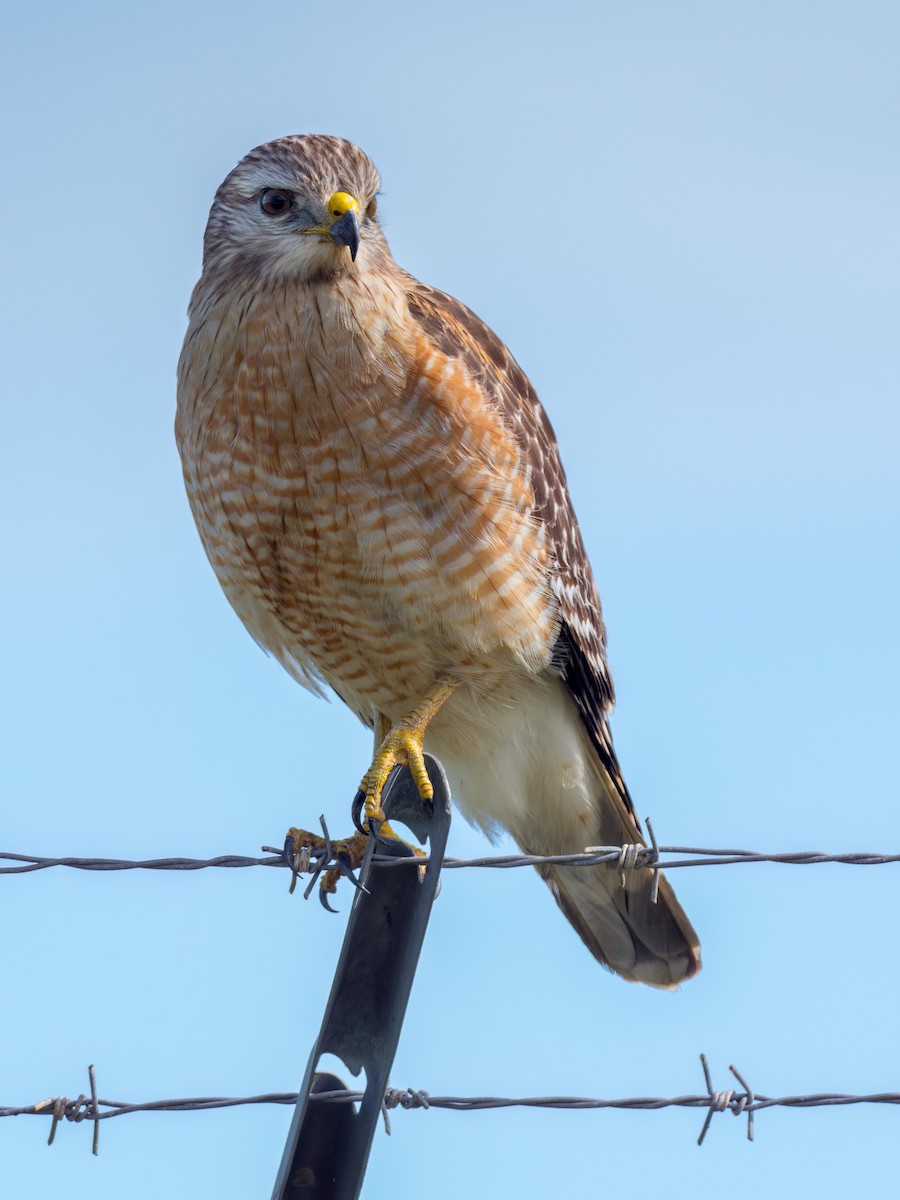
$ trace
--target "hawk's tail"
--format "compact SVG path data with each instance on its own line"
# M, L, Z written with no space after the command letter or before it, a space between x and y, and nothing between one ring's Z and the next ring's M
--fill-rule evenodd
M673 989L697 973L701 966L699 939L667 880L660 876L657 902L652 901L652 874L645 868L626 871L624 887L617 864L605 864L592 867L554 867L538 868L566 917L595 957L626 980L665 989Z
M578 853L587 845L643 844L643 838L604 723L601 745L589 738L574 703L559 679L547 678L542 689L523 689L516 703L485 705L477 712L478 723L471 732L463 723L453 730L435 724L432 744L447 768L458 802L470 820L488 830L503 827L527 853L544 856ZM701 965L698 938L668 882L660 876L657 903L652 900L653 873L647 868L628 869L624 880L616 862L588 867L542 866L538 868L567 918L596 959L627 980L670 990L697 973Z
M653 872L645 867L621 869L617 862L587 867L538 867L560 907L594 957L625 979L671 990L697 973L701 967L699 939L667 880L660 872L656 902L653 898ZM595 763L599 795L594 802L595 845L616 846L645 844L610 743L605 764ZM577 836L570 824L558 823L555 827L544 825L541 854L571 853ZM546 845L555 833L560 843L555 849Z
M589 867L551 867L540 870L560 907L596 959L627 980L670 990L695 975L701 967L699 939L669 883L660 872L655 902L653 872L646 867L621 870L617 862ZM592 752L586 750L585 758L592 767L585 780L591 800L592 818L582 810L554 823L544 822L542 854L570 853L573 845L585 846L585 827L593 832L591 843L607 846L641 845L645 842L613 748L606 720L589 731ZM560 844L556 850L546 847L546 840L558 840Z

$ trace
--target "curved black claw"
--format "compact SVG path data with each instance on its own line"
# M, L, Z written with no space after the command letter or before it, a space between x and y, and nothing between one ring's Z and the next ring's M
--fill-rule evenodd
M365 801L366 795L364 791L360 787L357 791L352 804L351 813L353 823L358 832L365 834L367 831L361 823L361 815Z
M350 858L346 851L340 851L337 855L336 862L342 876L350 880L356 889L367 892L367 890L357 877L353 874Z
M289 834L286 838L283 846L282 855L289 867L293 867L293 861L295 850L295 840L293 836Z
M330 895L321 888L319 890L319 899L322 906L325 910L333 914L337 915L339 911L331 907L327 896Z
M367 819L367 831L369 835L374 837L377 842L382 845L387 846L391 846L391 841L383 836L381 832L381 828L385 821L374 818Z

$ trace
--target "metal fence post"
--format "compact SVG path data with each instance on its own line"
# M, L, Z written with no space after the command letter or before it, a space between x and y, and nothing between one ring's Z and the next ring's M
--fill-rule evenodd
M433 803L424 805L406 767L395 770L384 792L383 807L387 816L407 825L426 845L430 860L423 873L413 869L380 870L372 861L373 852L400 857L413 853L401 843L385 845L370 838L359 877L368 891L356 890L342 949L319 1035L311 1051L273 1193L273 1200L355 1200L359 1196L375 1130L378 1122L438 881L450 824L451 797L444 772L435 758L426 755L426 765L434 790ZM347 1089L347 1085L335 1076L315 1072L321 1055L329 1053L338 1056L355 1075L365 1068L367 1085L360 1104L310 1099L317 1092Z

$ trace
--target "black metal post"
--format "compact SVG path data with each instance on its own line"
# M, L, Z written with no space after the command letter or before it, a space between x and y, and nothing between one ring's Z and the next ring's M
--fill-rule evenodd
M435 758L426 755L426 766L435 792L433 802L424 805L407 768L394 769L381 801L386 815L407 825L427 846L430 861L422 873L412 868L379 870L372 862L373 853L405 856L413 853L401 843L381 844L370 838L359 877L368 891L356 890L340 957L319 1035L310 1055L273 1193L273 1200L355 1200L359 1196L433 902L437 889L450 823L451 797L444 772ZM355 1076L364 1067L367 1087L359 1105L310 1099L316 1092L346 1089L347 1085L335 1076L315 1072L322 1054L336 1054Z

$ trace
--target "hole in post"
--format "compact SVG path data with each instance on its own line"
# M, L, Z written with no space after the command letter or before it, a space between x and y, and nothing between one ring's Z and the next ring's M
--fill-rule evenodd
M321 1082L314 1085L314 1092L338 1090L345 1090L364 1094L367 1088L367 1078L365 1068L360 1069L359 1076L355 1076L345 1062L337 1055L330 1053L320 1055L315 1067L316 1076L329 1075L340 1082L331 1086L326 1086ZM359 1112L359 1103L355 1101L345 1101L351 1104L354 1112Z

